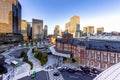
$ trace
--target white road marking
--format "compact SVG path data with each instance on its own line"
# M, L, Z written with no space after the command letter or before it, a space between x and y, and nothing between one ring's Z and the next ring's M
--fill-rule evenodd
M78 78L80 77L74 76L70 76L69 77L74 78Z

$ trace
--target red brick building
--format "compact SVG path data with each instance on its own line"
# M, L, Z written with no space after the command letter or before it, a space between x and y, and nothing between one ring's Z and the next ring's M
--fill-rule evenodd
M62 37L64 38L57 38L56 41L56 49L57 49L64 52L65 51L66 53L66 51L70 53L71 54L71 58L74 58L76 60L77 64L81 65L85 65L89 67L94 67L99 69L104 70L113 65L119 62L120 62L120 42L114 42L116 41L112 42L113 41L109 42L100 42L96 41L98 42L94 41L80 41L76 39L70 38L71 37L66 38Z

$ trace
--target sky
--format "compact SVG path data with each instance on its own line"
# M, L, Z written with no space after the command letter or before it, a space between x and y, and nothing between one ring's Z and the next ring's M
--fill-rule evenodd
M47 25L48 27L48 32L49 34L53 34L53 32L55 25L60 25L61 30L64 30L65 28L65 24L69 21L71 17L76 15L79 16L80 16L80 29L83 30L83 27L88 26L95 26L95 28L100 27L104 27L105 31L105 32L109 32L114 31L120 32L120 0L19 0L22 6L22 19L24 19L28 21L28 22L32 22L32 18L39 19L45 20L44 21L44 25ZM96 29L95 30L96 32Z

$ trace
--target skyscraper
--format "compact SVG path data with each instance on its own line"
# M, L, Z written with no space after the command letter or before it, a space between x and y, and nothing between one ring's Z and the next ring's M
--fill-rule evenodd
M42 33L43 29L43 20L33 19L32 20L32 38L35 39L39 39L43 37Z
M82 36L82 31L80 29L80 24L77 24L76 27L76 32L75 37L78 38Z
M27 33L28 39L32 39L32 31L31 33L32 23L31 22L27 22Z
M56 36L60 36L60 26L58 25L56 25L54 31L54 35Z
M48 28L46 24L44 27L43 33L44 31L44 39L46 39L48 34Z
M27 24L26 20L22 20L21 31L22 36L23 34L23 39L26 41L28 39L27 34Z
M19 0L0 0L0 33L6 34L7 33L15 33L20 34L21 28L21 6L19 2L17 1Z
M94 26L85 26L87 27L83 27L83 33L85 34L86 33L87 34L94 35Z
M80 17L78 16L74 16L70 18L70 22L66 23L65 27L65 31L66 29L69 33L73 34L73 37L75 37L76 33L76 29L77 25L80 25Z
M87 33L87 27L83 27L83 33Z
M104 32L104 27L100 27L98 28L97 29L97 34L102 34L100 33Z
M70 22L69 22L65 24L65 31L71 32L70 31Z

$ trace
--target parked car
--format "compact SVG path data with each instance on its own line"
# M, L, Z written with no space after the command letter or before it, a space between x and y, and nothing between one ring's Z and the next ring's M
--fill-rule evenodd
M53 76L59 76L61 74L59 72L55 72L54 71Z
M66 70L71 73L75 73L75 70L71 69Z
M92 68L91 71L93 74L100 74L101 72L102 71L95 69L97 68Z

